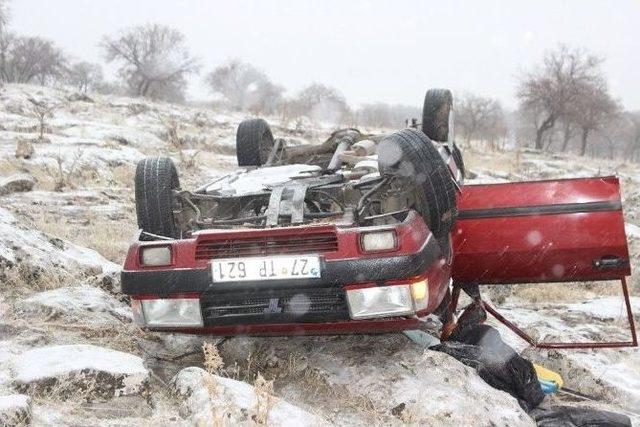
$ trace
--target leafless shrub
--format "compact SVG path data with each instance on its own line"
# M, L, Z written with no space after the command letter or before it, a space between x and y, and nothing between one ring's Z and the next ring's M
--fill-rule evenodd
M38 140L42 142L44 139L44 135L47 128L47 119L51 118L53 117L56 106L52 104L49 104L44 101L40 101L30 97L27 99L29 103L29 114L37 120L38 120L38 125L39 133Z
M198 158L200 154L200 151L194 151L189 153L185 150L179 150L179 161L182 168L188 170L193 170L197 168L198 164Z
M62 191L66 188L74 188L74 178L78 171L77 169L81 160L83 155L83 151L79 150L73 156L70 164L66 165L66 161L60 152L54 158L56 163L56 167L51 167L47 164L44 165L45 172L49 177L53 179L54 185L54 191Z
M155 116L164 128L163 139L167 142L174 148L180 150L183 148L185 140L179 136L180 127L180 123L176 119L170 115L165 115L158 112Z

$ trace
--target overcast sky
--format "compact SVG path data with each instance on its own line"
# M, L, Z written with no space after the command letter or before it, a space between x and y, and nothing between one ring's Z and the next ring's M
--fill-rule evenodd
M185 34L192 52L200 57L203 67L201 75L192 79L189 94L195 100L209 97L201 76L229 58L236 57L255 64L291 93L312 82L320 82L337 87L353 105L375 101L420 105L426 87L444 87L497 97L510 107L515 106L514 93L518 75L541 59L544 52L560 43L587 48L606 57L605 70L613 92L628 109L640 109L640 0L600 1L586 0L564 1L553 0L517 1L402 1L325 1L99 0L11 0L12 28L14 32L51 38L74 57L102 62L102 55L97 45L103 35L113 33L124 27L151 22L166 24L177 28Z

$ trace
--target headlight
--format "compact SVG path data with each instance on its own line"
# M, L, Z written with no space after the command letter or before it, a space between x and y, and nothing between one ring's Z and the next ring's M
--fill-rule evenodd
M175 299L155 299L141 300L144 317L146 325L152 327L198 327L203 325L200 307L200 302L198 298L177 298Z
M414 313L410 285L396 285L392 286L370 287L357 289L347 290L347 297L351 319L363 319L377 317L408 315Z
M141 252L140 261L142 265L147 266L156 266L167 265L171 264L171 246L150 246L148 247L142 247Z
M395 231L391 230L386 231L365 233L361 235L361 246L363 251L368 252L376 252L396 249L397 244Z
M412 283L411 286L411 292L415 307L416 311L422 311L427 309L429 301L429 292L428 283L427 279L423 279Z

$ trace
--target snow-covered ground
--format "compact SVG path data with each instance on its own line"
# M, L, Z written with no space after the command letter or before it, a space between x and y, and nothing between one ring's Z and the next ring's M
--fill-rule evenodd
M22 85L7 85L0 89L0 186L12 175L30 176L35 184L29 192L0 192L0 424L31 423L35 425L192 425L211 422L282 425L390 425L407 423L421 425L533 425L514 398L485 384L472 369L441 353L424 351L403 335L264 338L235 337L222 342L212 338L148 333L135 328L125 297L118 292L118 269L136 228L132 184L136 161L147 155L171 155L180 170L183 187L192 188L236 169L234 151L235 130L243 115L104 95L81 96L71 91ZM499 182L510 180L615 174L621 177L626 226L634 271L640 257L640 169L637 165L563 155L545 155L525 150L494 153L462 148L474 182ZM534 360L562 372L568 386L600 400L586 403L631 414L637 423L640 412L640 354L637 349L549 351L533 350L501 326L505 340ZM567 290L565 297L540 303L516 292L503 297L499 309L539 339L629 339L623 332L625 311L616 297ZM275 134L296 143L323 140L333 130L328 126L284 122L268 117ZM39 123L31 113L29 97L55 106L53 116L46 120L44 140L38 140ZM221 366L216 376L203 372L203 341L217 343ZM640 310L640 279L636 271L630 280L635 314ZM14 157L19 144L31 148L28 159ZM257 373L274 382L269 387L256 381Z

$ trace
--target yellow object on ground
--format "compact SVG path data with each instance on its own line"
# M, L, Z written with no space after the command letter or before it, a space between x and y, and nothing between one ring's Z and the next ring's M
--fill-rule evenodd
M563 387L564 382L560 374L542 366L537 364L533 364L536 373L539 380L549 382L555 382L559 388Z

